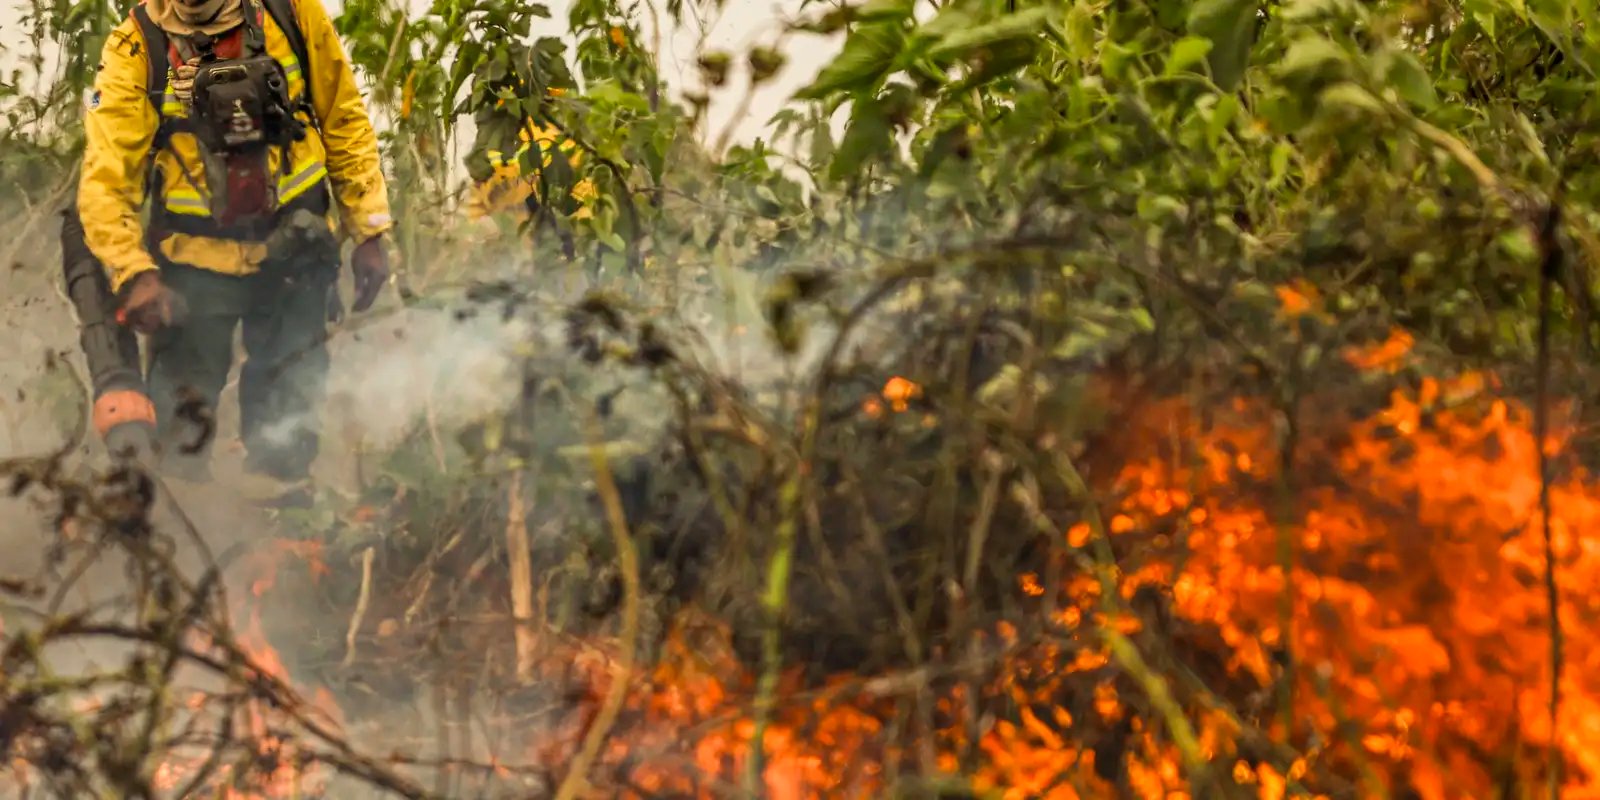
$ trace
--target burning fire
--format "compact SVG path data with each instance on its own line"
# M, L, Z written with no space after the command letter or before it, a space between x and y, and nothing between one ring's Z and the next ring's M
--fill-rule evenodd
M1001 654L982 684L941 688L933 730L920 754L891 748L903 691L844 677L805 692L792 674L765 740L767 793L775 799L880 797L894 771L929 763L1009 800L1117 797L1119 778L1139 797L1188 798L1192 789L1168 721L1123 682L1101 628L1117 629L1154 661L1162 647L1219 656L1190 686L1169 674L1163 679L1181 703L1201 763L1265 800L1310 795L1334 774L1366 796L1409 789L1425 800L1491 796L1498 785L1542 785L1548 748L1558 748L1566 763L1563 798L1600 798L1600 638L1589 623L1600 615L1600 594L1577 589L1600 579L1600 541L1586 534L1600 524L1600 485L1587 473L1572 470L1552 487L1554 550L1569 590L1560 609L1568 648L1558 729L1547 721L1550 668L1535 443L1526 409L1491 396L1491 379L1475 373L1392 395L1386 408L1366 420L1325 424L1334 434L1306 437L1287 470L1265 412L1247 400L1202 416L1178 400L1153 404L1117 431L1121 468L1108 484L1105 533L1120 556L1117 588L1125 604L1163 596L1170 615L1106 618L1098 580L1080 573L1055 586L1039 574L1018 575L1017 596L1047 614L1053 637L1027 642L1009 625L981 634L983 651ZM608 797L718 797L740 782L751 748L753 679L733 657L726 629L681 621L654 670L632 676L627 711L593 771ZM614 675L608 642L588 642L580 653L557 653L564 669L577 662L590 686L589 697L554 737L527 752L540 764L567 764ZM1410 354L1411 338L1399 332L1375 348L1345 354L1351 365L1389 373ZM874 416L907 409L922 387L897 376L864 409ZM229 798L285 797L304 790L292 754L268 785ZM262 668L288 679L260 629L258 612L243 629ZM1063 545L1079 551L1093 546L1097 528L1086 520L1061 532ZM1005 713L967 719L971 690ZM1315 300L1296 290L1284 302L1307 314ZM273 585L265 576L253 585L258 595Z
M245 702L235 721L237 731L256 747L252 762L242 774L229 764L221 765L207 784L211 787L207 795L222 800L270 800L321 796L325 782L281 732L274 710L258 699ZM278 540L250 560L250 598L239 611L246 619L234 638L258 674L290 686L294 685L277 650L269 642L262 626L262 598L276 585L280 563L291 554L304 562L314 579L328 574L321 543L301 540ZM154 788L166 792L176 791L192 780L207 759L206 755L173 754L157 766L153 782ZM337 728L343 724L339 709L331 694L319 688L312 697L312 709ZM187 713L204 714L215 698L204 692L194 692L184 703Z
M1265 415L1243 400L1207 424L1177 401L1158 405L1128 430L1128 458L1117 479L1107 535L1147 556L1125 564L1120 588L1124 601L1150 586L1170 596L1174 627L1195 638L1213 637L1226 659L1214 680L1261 687L1259 708L1188 707L1203 758L1266 799L1304 794L1314 774L1373 775L1393 792L1408 787L1427 800L1487 796L1509 773L1525 786L1542 784L1546 747L1559 747L1567 763L1564 797L1600 797L1600 680L1590 668L1600 654L1582 622L1600 614L1600 597L1573 591L1561 608L1569 646L1559 732L1548 726L1548 621L1543 599L1536 450L1526 410L1486 395L1490 380L1471 374L1449 381L1425 380L1417 392L1396 392L1383 412L1344 428L1339 437L1304 447L1293 510L1274 513L1271 499L1282 469ZM1068 686L1073 676L1101 672L1111 659L1105 650L1032 647L1008 659L984 691L1013 700L1014 716L982 722L975 783L1008 798L1115 796L1102 775L1123 770L1140 797L1188 797L1189 785L1159 720L1122 699L1113 681L1102 682L1088 711L1101 723L1126 722L1127 740L1111 750L1080 739ZM826 694L827 702L794 702L779 733L769 738L768 790L785 797L871 797L894 757L879 744L889 713L865 694ZM749 681L730 663L705 663L679 651L638 697L652 722L692 731L720 718L696 741L693 764L641 766L643 785L712 797L706 782L736 782L748 750L748 723L739 712ZM1574 471L1553 488L1555 550L1569 586L1585 586L1600 570L1600 547L1580 535L1600 523L1600 489L1589 475ZM1057 589L1066 602L1054 615L1060 631L1074 634L1099 617L1098 583L1082 576ZM1240 757L1246 719L1272 741L1293 743L1302 756L1283 762ZM958 692L940 704L954 724L942 729L938 761L955 773L965 736ZM1410 338L1398 335L1350 360L1386 372L1410 352ZM1292 686L1292 729L1285 729L1266 690ZM1038 598L1052 593L1037 574L1019 576L1018 594ZM1064 532L1067 545L1084 548L1094 534L1087 523ZM1132 635L1144 626L1132 618L1113 623ZM991 636L1003 642L1016 634L1002 628ZM1109 754L1122 764L1095 764Z

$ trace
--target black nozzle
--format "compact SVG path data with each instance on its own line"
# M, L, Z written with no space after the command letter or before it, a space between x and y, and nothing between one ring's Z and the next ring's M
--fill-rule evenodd
M155 453L155 433L152 426L141 423L125 423L108 430L104 436L104 442L108 452L116 459L130 461L153 466Z

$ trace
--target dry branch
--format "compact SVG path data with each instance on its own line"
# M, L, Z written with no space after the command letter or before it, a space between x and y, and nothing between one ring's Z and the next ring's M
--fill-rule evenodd
M513 611L517 680L525 685L535 680L537 653L537 637L533 628L534 611L534 592L530 548L527 530L527 508L524 498L523 476L519 470L511 476L507 491L507 505L506 542L509 566L511 601Z
M375 557L375 548L368 546L361 554L361 580L357 603L350 620L345 639L346 653L341 665L346 670L355 662L357 637L367 611L370 600L373 565Z
M589 452L598 490L606 512L607 522L622 570L624 585L624 606L620 632L620 652L613 669L612 681L603 705L586 734L582 749L558 790L557 800L572 800L582 794L588 786L587 776L626 700L633 675L641 609L638 553L629 531L620 495L601 441L598 422L591 417L589 421Z

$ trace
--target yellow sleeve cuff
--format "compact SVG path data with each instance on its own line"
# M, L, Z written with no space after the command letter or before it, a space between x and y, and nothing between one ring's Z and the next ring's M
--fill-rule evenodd
M367 241L377 236L389 233L394 227L393 220L390 214L381 212L371 213L352 212L346 215L345 228L348 234L354 242L359 243Z
M145 272L159 270L154 261L147 258L142 262L136 263L131 266L112 270L108 268L108 278L112 295L119 294L122 290L132 279Z

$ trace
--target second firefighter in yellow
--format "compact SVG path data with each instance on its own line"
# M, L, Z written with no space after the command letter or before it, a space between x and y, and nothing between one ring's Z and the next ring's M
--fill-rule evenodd
M492 170L488 177L475 182L467 198L465 213L469 220L480 220L496 214L509 213L523 218L531 213L530 201L538 201L539 171L522 169L536 142L544 168L549 168L558 152L574 167L579 166L582 157L575 142L565 136L555 127L530 124L521 130L519 149L508 153L497 149L474 148L474 152L482 152ZM573 216L586 219L591 213L589 204L597 194L592 180L584 179L575 184L569 195L580 204Z

